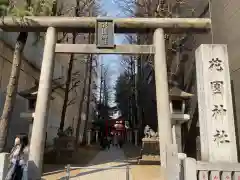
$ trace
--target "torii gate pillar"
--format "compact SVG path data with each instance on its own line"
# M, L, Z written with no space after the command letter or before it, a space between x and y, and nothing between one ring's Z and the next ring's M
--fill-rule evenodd
M158 129L160 140L160 148L161 166L166 168L166 151L168 146L172 145L171 115L170 111L169 102L169 97L168 84L167 75L166 56L165 43L164 34L164 30L159 28L155 30L153 42L154 42L155 50L154 62L155 74L156 89L157 109Z
M46 36L44 50L42 65L38 92L35 112L34 121L32 129L32 134L30 146L29 161L28 169L29 175L29 179L41 179L42 166L45 140L46 136L46 131L48 116L48 112L50 104L48 103L50 102L51 86L54 68L54 61L56 41L56 29L50 26L47 31Z

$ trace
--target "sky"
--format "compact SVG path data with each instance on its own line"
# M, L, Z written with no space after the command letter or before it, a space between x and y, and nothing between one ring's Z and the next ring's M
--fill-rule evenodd
M123 72L123 69L120 64L121 56L122 55L101 55L101 57L99 58L101 62L101 64L104 64L104 66L108 67L109 73L109 75L111 75L111 77L109 77L109 80L108 85L112 87L113 88L117 79L121 72ZM125 14L121 13L121 9L119 8L117 4L114 3L114 0L102 0L101 2L101 6L103 11L106 12L108 17L124 17L124 15ZM116 34L115 37L115 44L123 44L124 39L125 41L125 36L122 34ZM111 97L112 100L114 95L114 94L112 94ZM112 106L116 104L112 103L110 105Z

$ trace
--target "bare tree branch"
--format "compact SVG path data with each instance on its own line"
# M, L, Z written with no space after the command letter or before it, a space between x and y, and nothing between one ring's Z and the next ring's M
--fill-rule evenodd
M74 83L68 91L69 92L73 90L75 88L79 86L82 82L83 81L79 80L75 82Z
M67 104L67 106L70 106L76 103L76 98L72 98L74 99L69 100Z

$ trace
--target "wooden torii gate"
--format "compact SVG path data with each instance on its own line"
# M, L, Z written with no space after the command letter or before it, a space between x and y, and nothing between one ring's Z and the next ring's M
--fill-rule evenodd
M40 179L42 170L42 165L44 149L45 135L47 124L49 105L51 90L51 85L54 67L54 57L55 53L68 53L91 54L154 54L154 60L156 88L158 125L160 141L161 166L168 170L163 172L169 172L164 175L165 179L171 179L169 174L173 174L173 166L171 162L171 156L177 156L176 152L171 152L172 141L171 116L169 105L168 84L167 78L166 55L164 33L181 33L189 31L200 33L205 33L211 28L211 20L207 18L197 19L199 18L127 18L105 19L98 19L94 17L25 17L22 19L17 19L10 17L5 17L0 23L0 27L5 31L18 32L22 31L33 32L39 31L46 32L46 36L42 63L40 79L32 132L31 139L29 159L29 169L30 177L34 177L34 179ZM146 30L154 32L153 45L114 45L113 38L113 33L144 33ZM56 44L57 32L74 32L93 33L97 28L97 40L98 44Z

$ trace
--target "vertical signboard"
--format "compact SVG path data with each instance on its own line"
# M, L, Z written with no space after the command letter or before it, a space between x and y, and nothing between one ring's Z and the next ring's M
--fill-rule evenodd
M199 119L200 132L201 152L201 160L213 162L217 162L221 161L226 162L237 162L237 153L234 121L232 99L230 80L229 66L228 59L227 46L219 44L202 44L196 51L196 62L197 84L198 99Z
M115 47L114 42L114 24L113 20L109 19L97 19L96 28L96 42L97 48L113 48Z

